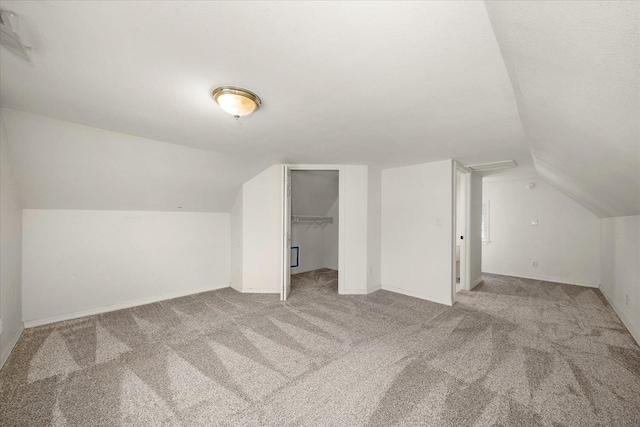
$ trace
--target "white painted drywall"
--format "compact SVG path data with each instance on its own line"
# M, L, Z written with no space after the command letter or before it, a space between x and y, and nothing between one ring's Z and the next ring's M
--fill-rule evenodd
M2 110L5 117L15 175L20 188L24 208L38 209L120 210L230 212L238 188L245 182L271 163L260 162L133 136L12 110Z
M484 1L486 8L511 79L520 114L521 121L539 176L601 217L640 215L640 129L638 125L640 114L640 98L637 93L640 83L640 1Z
M345 203L339 206L339 216L344 225L345 270L343 273L344 283L339 285L342 294L366 294L368 290L368 184L368 167L357 165L345 165L340 179L344 179Z
M601 232L602 276L600 289L607 298L636 340L640 345L640 216L624 217L601 219Z
M598 217L584 207L560 192L539 178L485 181L483 187L483 201L490 201L490 243L483 245L482 268L484 272L531 278L556 282L597 287L600 283L600 223ZM536 186L531 190L526 187L530 182ZM531 226L532 220L538 220L538 226ZM533 261L537 261L538 267L532 267Z
M243 199L242 240L243 259L242 263L243 273L242 277L243 283L242 292L279 293L281 284L281 264L282 202L283 179L282 172L282 165L273 165L247 182L243 186Z
M297 170L293 169L291 175L292 192L291 199L292 215L324 216L338 198L339 188L339 170Z
M453 164L450 159L437 162L391 169L383 169L382 177L382 288L448 305L452 305L452 242Z
M243 188L241 187L236 196L230 215L230 228L231 250L231 279L230 286L239 291L242 289L243 267Z
M280 293L281 270L280 265L280 251L282 227L282 192L283 188L282 165L274 165L243 185L243 292ZM368 166L356 165L335 166L340 169L340 193L344 192L343 203L338 203L339 217L342 233L340 238L343 242L345 268L340 272L339 289L342 294L367 294L368 240Z
M230 214L223 213L120 211L30 210L23 210L23 318L27 326L155 301L229 286L230 274Z
M339 215L339 200L336 200L332 206L326 214L326 216L333 217L335 221L331 224L328 224L323 230L324 256L324 267L329 269L338 270L339 258L338 259L339 251L339 224L340 220Z
M0 113L0 317L3 323L3 329L0 338L0 368L1 368L18 338L22 328L22 260L22 211L18 188L13 173L4 121Z
M324 229L316 225L305 223L292 223L292 240L291 245L299 248L299 267L291 267L291 274L295 274L320 269L325 267L325 252ZM296 260L292 258L292 265Z
M367 292L369 293L377 290L381 288L381 257L382 203L382 170L375 167L368 167L368 183L367 244L367 255L368 267Z
M467 243L470 247L470 253L469 268L470 272L469 283L472 287L478 283L481 279L482 269L482 246L481 233L482 211L483 179L478 173L472 173L470 179L470 193L468 196L470 207L470 214L468 231L466 237Z

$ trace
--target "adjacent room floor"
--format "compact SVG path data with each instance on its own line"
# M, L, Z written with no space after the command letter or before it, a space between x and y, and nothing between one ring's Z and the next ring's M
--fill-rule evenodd
M489 275L474 291L461 291L453 308L385 291L365 296L340 296L335 293L337 274L326 270L297 275L290 301L282 304L275 295L242 294L224 289L26 330L0 375L0 426L117 426L121 425L206 426L271 426L294 425L368 426L417 425L442 426L636 426L640 421L640 349L597 289Z

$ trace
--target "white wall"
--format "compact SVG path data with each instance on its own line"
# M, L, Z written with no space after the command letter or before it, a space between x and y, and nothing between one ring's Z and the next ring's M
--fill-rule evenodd
M325 216L333 217L335 221L331 224L329 224L323 229L324 261L324 267L329 269L338 270L339 242L339 200L336 200Z
M12 164L19 187L24 208L37 209L115 210L128 211L178 211L177 205L190 212L230 212L238 187L261 171L265 162L250 159L246 156L234 157L207 150L201 150L160 141L147 139L22 112L3 109L12 157Z
M291 273L296 274L319 269L325 268L325 250L324 229L315 225L307 223L292 223L292 238L291 245L299 247L299 267L291 267ZM291 263L295 262L294 258Z
M452 238L453 164L450 159L436 162L406 167L382 170L382 288L448 305L452 305Z
M282 199L282 165L274 165L243 185L243 292L253 292L276 293L280 292L281 267L280 262ZM343 203L338 202L340 237L340 243L344 249L344 253L339 255L343 260L344 268L339 269L339 292L345 294L363 294L368 292L368 197L368 166L354 165L341 165L340 170L340 192Z
M466 237L467 243L470 247L470 255L469 266L470 272L469 283L472 288L481 281L482 267L481 215L483 192L483 184L482 177L476 173L472 173L470 180L470 193L468 197L470 208L470 214L468 231Z
M230 278L230 214L223 213L121 211L30 210L23 210L23 318L28 326L151 302L228 286Z
M344 203L339 206L339 216L344 225L343 234L345 255L344 262L345 266L344 271L339 271L339 288L341 293L350 294L363 294L368 292L368 213L368 184L368 166L345 165L342 170L341 179L344 185L340 190L345 192Z
M273 165L243 185L243 248L243 278L242 292L279 293L281 285L281 252L282 214L282 192L283 186L282 165Z
M600 288L634 337L640 345L640 216L631 216L603 219L601 221L601 232L602 276Z
M595 215L539 178L512 180L485 180L483 186L483 201L490 201L490 243L483 245L482 268L484 272L596 287L600 284L600 221ZM538 220L538 226L530 225L533 218ZM535 187L530 190L526 187L528 183L534 183ZM531 266L533 261L538 261L538 267Z
M13 173L8 146L7 135L2 115L0 115L0 317L3 323L3 330L0 336L0 369L8 357L22 330L22 281L21 274L22 240L22 218L21 203L17 186Z
M239 291L242 289L243 275L243 192L243 188L241 187L236 196L230 215L230 228L231 250L231 279L230 286Z
M381 288L381 240L382 218L382 170L374 167L368 167L368 187L367 242L368 272L367 291L372 292Z

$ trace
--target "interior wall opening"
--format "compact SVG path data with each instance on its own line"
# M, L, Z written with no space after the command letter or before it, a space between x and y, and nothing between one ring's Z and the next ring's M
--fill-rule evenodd
M304 292L328 292L337 294L338 290L339 200L339 170L291 170L291 253L290 270L291 296Z
M455 258L454 293L458 293L461 290L469 290L469 285L467 276L469 272L468 267L467 233L468 221L468 185L467 181L468 173L460 169L456 169L455 186L455 200L454 223L455 231L454 236L455 240L454 250L455 248Z

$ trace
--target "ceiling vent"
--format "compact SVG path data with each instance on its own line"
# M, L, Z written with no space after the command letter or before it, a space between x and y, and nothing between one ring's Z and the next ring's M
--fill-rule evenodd
M488 171L492 170L509 168L518 166L514 160L507 160L503 161L472 165L466 167L476 172Z
M10 11L0 9L0 44L23 59L30 62L30 47L24 43L18 31L18 15Z

